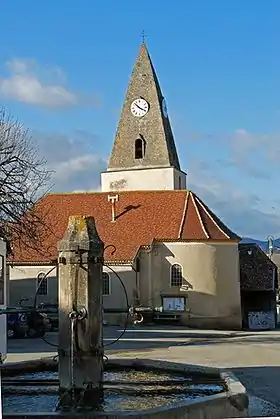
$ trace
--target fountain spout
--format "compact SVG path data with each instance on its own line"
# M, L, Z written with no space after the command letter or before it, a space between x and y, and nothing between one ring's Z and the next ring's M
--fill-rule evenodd
M104 245L98 235L93 217L71 216L64 236L58 245L59 257L58 261L59 285L59 345L58 350L59 360L60 408L76 408L80 405L97 408L102 398L103 360L102 327L102 273Z

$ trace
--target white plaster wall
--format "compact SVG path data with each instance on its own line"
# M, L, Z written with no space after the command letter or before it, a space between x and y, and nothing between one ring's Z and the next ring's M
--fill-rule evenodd
M109 171L101 173L101 188L102 192L118 191L125 190L172 190L179 189L179 178L181 178L181 189L186 189L186 174L177 170L177 169L168 167L168 168L139 169L120 171Z
M125 293L122 286L120 281L116 274L117 273L122 281L126 289L128 300L129 305L133 304L134 296L136 289L136 274L133 269L129 266L123 265L124 266L114 266L110 267L116 272L114 272L109 268L105 266L104 267L103 271L108 273L110 278L110 295L103 295L103 302L104 308L126 308L126 302Z
M29 298L28 303L34 303L34 297L36 292L37 284L37 278L38 274L42 272L46 274L48 272L52 269L52 266L36 266L24 265L25 266L16 265L10 266L9 267L9 295L10 305L17 305L19 300L22 298ZM56 303L58 294L57 291L57 269L55 268L48 276L48 295L44 296L38 295L37 300L38 304L44 302Z
M188 243L156 243L151 252L141 254L140 259L140 291L142 304L147 304L155 306L162 306L162 296L184 296L188 299L185 316L185 323L194 324L198 327L208 326L214 327L222 324L239 328L241 324L240 278L239 265L239 255L237 243L219 243L211 242L207 243L192 242ZM183 287L171 287L170 280L170 268L175 263L179 263L183 270Z
M183 172L181 172L176 169L174 169L174 189L177 190L183 190L187 188L187 182L186 177L187 177L185 173Z
M229 316L236 312L236 308L240 307L240 284L239 255L237 243L165 243L166 258L170 266L177 262L181 264L183 268L183 276L186 282L192 286L188 288L188 294L191 313L198 316L205 315L214 317L225 316ZM185 288L183 285L183 290L177 290L183 293ZM170 269L168 273L170 279Z
M110 280L110 295L103 295L103 306L105 309L108 308L127 309L127 304L123 287L118 277L119 276L126 290L128 301L129 306L133 305L137 295L137 287L136 274L131 266L123 265L115 266L110 267L116 272L114 272L106 266L102 269L109 274ZM120 325L126 323L127 313L104 313L104 320L111 324Z
M110 282L110 295L103 296L103 304L105 308L122 308L126 307L126 301L124 291L120 282L116 274L117 273L120 277L126 289L130 306L133 302L136 289L136 274L130 266L119 265L121 266L112 266L112 268L116 273L115 273L108 267L104 266L103 270L109 274ZM21 298L30 298L31 304L34 300L34 296L36 292L37 281L36 281L38 274L42 272L46 273L53 267L49 266L33 266L27 265L23 266L15 265L13 266L9 266L10 286L10 297L11 305L16 305ZM53 270L48 277L48 296L38 296L37 299L38 303L45 302L50 302L57 303L58 299L58 286L56 269Z

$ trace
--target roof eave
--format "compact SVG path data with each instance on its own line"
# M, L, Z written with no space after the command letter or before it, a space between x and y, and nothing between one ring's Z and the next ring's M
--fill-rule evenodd
M175 242L173 243L180 242L186 242L184 243L193 242L199 242L208 243L212 242L219 243L239 243L240 239L241 238L219 239L215 239L211 238L207 239L206 238L200 239L195 239L197 238L191 239L186 239L182 238L178 239L179 238L174 239L162 238L157 238L153 240L155 241L153 242Z
M54 266L58 264L56 260L51 261L47 260L49 261L7 261L7 265L12 266ZM104 260L104 264L113 265L132 265L134 262L134 260Z

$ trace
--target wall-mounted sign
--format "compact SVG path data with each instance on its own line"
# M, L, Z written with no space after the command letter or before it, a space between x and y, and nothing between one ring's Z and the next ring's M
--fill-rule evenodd
M185 298L183 297L163 297L163 310L166 311L184 311L185 309Z

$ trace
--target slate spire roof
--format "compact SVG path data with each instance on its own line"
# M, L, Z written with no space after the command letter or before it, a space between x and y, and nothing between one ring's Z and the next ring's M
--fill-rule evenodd
M191 191L179 190L175 191L124 191L118 193L119 199L116 205L116 221L112 222L112 209L111 204L108 200L108 193L73 193L49 194L37 203L37 212L46 214L44 241L37 246L41 250L21 247L15 242L13 261L19 263L48 263L57 258L57 243L62 237L67 227L69 215L89 215L94 217L99 235L106 245L113 244L117 249L112 256L110 247L105 254L106 262L124 262L134 260L140 247L150 245L155 241L173 241L224 242L239 241L240 237L234 233L204 204L200 198Z
M120 118L114 143L107 170L120 170L131 169L139 167L149 168L158 167L174 167L180 171L180 165L171 127L168 115L164 115L163 96L155 70L150 57L146 44L143 43L133 69L129 83ZM145 116L139 118L132 115L131 110L131 105L134 100L139 98L143 98L149 103L149 110ZM140 136L145 142L145 157L140 161L135 159L134 152L134 146L135 142Z

